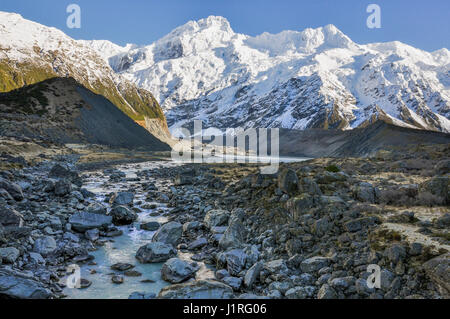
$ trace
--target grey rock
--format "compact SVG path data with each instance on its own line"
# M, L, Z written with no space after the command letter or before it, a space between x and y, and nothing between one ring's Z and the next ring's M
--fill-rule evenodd
M13 209L5 206L0 205L0 224L1 224L5 227L22 227L23 221L23 217L20 213Z
M90 203L86 208L86 211L90 213L107 215L107 208L103 205L97 202L92 202L94 203Z
M315 292L315 287L311 286L298 286L288 290L285 294L286 298L291 299L304 299L313 297Z
M197 239L190 243L189 242L188 249L190 250L194 250L198 249L207 245L208 243L207 239L205 237L201 237Z
M446 253L446 254L436 257L424 263L423 267L427 276L441 288L447 295L447 297L450 296L450 253Z
M284 192L290 194L298 191L299 184L299 180L295 171L291 169L284 169L279 173L278 178L278 187Z
M113 205L132 205L133 203L134 198L134 194L130 192L117 192L113 194L110 199L110 204Z
M229 299L233 296L233 291L231 287L225 284L212 280L199 280L196 281L173 285L163 288L160 292L158 296L159 298L168 299Z
M22 193L22 188L17 184L9 181L1 177L0 178L0 189L2 188L6 190L14 199L18 201L22 201L24 198L23 191Z
M171 258L164 263L161 269L161 275L164 280L173 283L180 283L194 276L195 272L199 269L194 267L191 264L185 261L178 258Z
M306 193L304 193L296 197L290 199L286 202L286 206L287 210L291 213L292 217L295 221L299 220L301 216L307 213L315 205L315 201L313 197Z
M33 251L45 257L45 256L49 255L55 251L57 247L57 246L56 242L54 238L50 236L44 236L36 239L34 243Z
M127 225L131 224L135 221L136 221L138 217L136 213L132 211L125 206L124 206L118 205L120 206L116 206L111 209L110 214L112 217L112 221L114 225Z
M2 259L4 263L6 263L13 264L17 259L20 255L20 251L14 247L7 247L5 248L0 248L0 259Z
M264 269L265 269L271 273L274 274L287 273L288 271L288 269L284 260L282 259L278 259L276 260L269 261L265 263L264 264Z
M249 289L251 289L254 284L259 277L260 273L261 272L263 268L263 264L260 262L258 262L248 269L244 277L244 286Z
M132 292L128 298L129 299L154 299L156 298L156 294L152 293L138 292Z
M85 232L85 237L89 240L94 242L95 241L99 239L100 233L98 229L90 229Z
M245 266L247 256L243 250L239 249L234 249L225 253L225 258L227 266L227 270L231 276L235 276L239 274L243 269Z
M385 249L384 255L392 262L395 264L396 264L400 261L404 260L404 259L406 256L406 252L405 248L401 245L397 244L395 244Z
M228 211L224 210L211 210L205 215L204 222L207 227L211 229L212 227L223 226L227 225L230 214Z
M83 233L90 229L99 228L103 228L108 226L112 224L112 216L106 216L101 214L97 214L86 212L78 212L69 217L69 222L74 230Z
M17 271L12 271L5 269L0 269L0 297L5 296L10 298L27 299L48 299L53 297L53 293L49 289L45 288L42 284L32 278L32 277Z
M72 185L70 181L66 179L60 179L55 183L54 194L58 196L64 196L70 194L72 190Z
M232 248L238 248L242 247L245 242L246 236L246 230L242 223L238 220L233 220L230 224L225 232L221 238L219 242L219 247L225 250Z
M82 184L82 182L79 176L77 171L73 169L68 165L64 163L59 164L59 163L54 165L51 169L49 173L49 178L67 179L72 183L80 187Z
M242 278L235 277L229 276L224 278L223 277L222 281L229 286L235 291L237 291L241 288L242 282Z
M176 256L176 251L172 245L160 242L153 242L139 248L136 254L136 259L142 263L152 263L163 262L171 258Z
M150 222L144 223L140 225L140 228L144 230L151 231L155 231L159 229L161 225L157 222L156 221L152 221Z
M312 273L316 272L322 268L325 267L329 266L330 262L329 258L319 256L315 256L307 259L302 262L300 266L303 272Z
M183 230L183 225L177 222L168 222L160 227L160 228L155 234L152 239L153 242L161 242L175 246L176 246L181 238Z
M317 297L319 299L337 299L338 297L338 296L335 290L327 284L323 284L319 290Z

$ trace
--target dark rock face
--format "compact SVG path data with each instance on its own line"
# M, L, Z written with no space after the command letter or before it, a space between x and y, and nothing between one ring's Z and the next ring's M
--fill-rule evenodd
M120 192L113 194L113 195L110 199L110 203L113 205L132 205L133 203L134 198L134 194L130 192Z

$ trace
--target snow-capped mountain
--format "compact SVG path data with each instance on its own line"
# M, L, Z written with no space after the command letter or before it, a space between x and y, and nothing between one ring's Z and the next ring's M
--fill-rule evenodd
M74 40L59 30L30 21L15 13L0 12L0 92L5 92L54 77L71 77L95 93L103 95L130 117L156 135L167 136L168 134L166 121L161 109L157 102L150 92L138 87L120 75L113 71L103 56L98 54L95 49L114 55L120 52L120 47L104 42L96 42L89 45L85 42ZM124 51L130 50L132 46L123 48Z
M366 125L378 119L403 126L450 132L450 52L445 48L431 53L420 50L399 42L379 43L364 45L355 43L333 25L301 31L284 31L278 34L264 33L256 37L235 33L225 18L212 16L198 21L191 21L150 45L141 47L119 47L110 43L93 41L87 43L100 52L115 71L139 86L152 92L163 108L172 131L194 119L204 120L204 126L221 128L240 127L279 127L297 129L317 127L348 129Z

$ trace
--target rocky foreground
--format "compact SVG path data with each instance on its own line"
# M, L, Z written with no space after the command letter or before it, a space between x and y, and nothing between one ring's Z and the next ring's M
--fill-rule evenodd
M381 151L371 158L316 159L298 163L282 164L277 175L260 175L257 165L229 164L190 164L138 170L136 178L130 178L116 168L93 171L80 171L69 156L60 156L58 161L44 161L34 166L0 171L0 297L19 298L63 298L69 264L95 264L91 252L122 234L121 226L139 224L138 217L143 210L155 208L155 202L167 205L169 211L159 212L170 220L163 225L153 222L137 225L143 230L155 232L152 240L136 251L136 263L161 263L161 278L170 284L156 295L145 291L132 293L131 298L448 298L450 294L450 213L449 208L450 148L446 145ZM121 184L125 190L109 194L104 202L96 201L94 194L83 187L85 179L104 175L109 178L103 187ZM140 276L131 263L111 265L111 281L119 286L129 277ZM369 276L368 265L377 265L381 268L379 287L370 288L366 280ZM205 263L213 272L213 278L201 277L199 270ZM82 278L80 289L90 289L91 282Z

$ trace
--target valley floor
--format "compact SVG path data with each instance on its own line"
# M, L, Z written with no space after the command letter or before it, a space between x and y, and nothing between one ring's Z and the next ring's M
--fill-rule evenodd
M8 140L1 143L0 202L0 297L33 298L204 298L448 298L450 291L450 248L449 145L417 146L383 150L369 158L319 158L301 162L281 164L277 175L261 175L257 164L176 164L169 161L166 154L123 150L112 150L96 146L69 145L62 147L37 144L31 141ZM82 268L82 288L71 292L66 280L71 274L67 267L75 263ZM370 287L368 265L380 269L378 286Z

